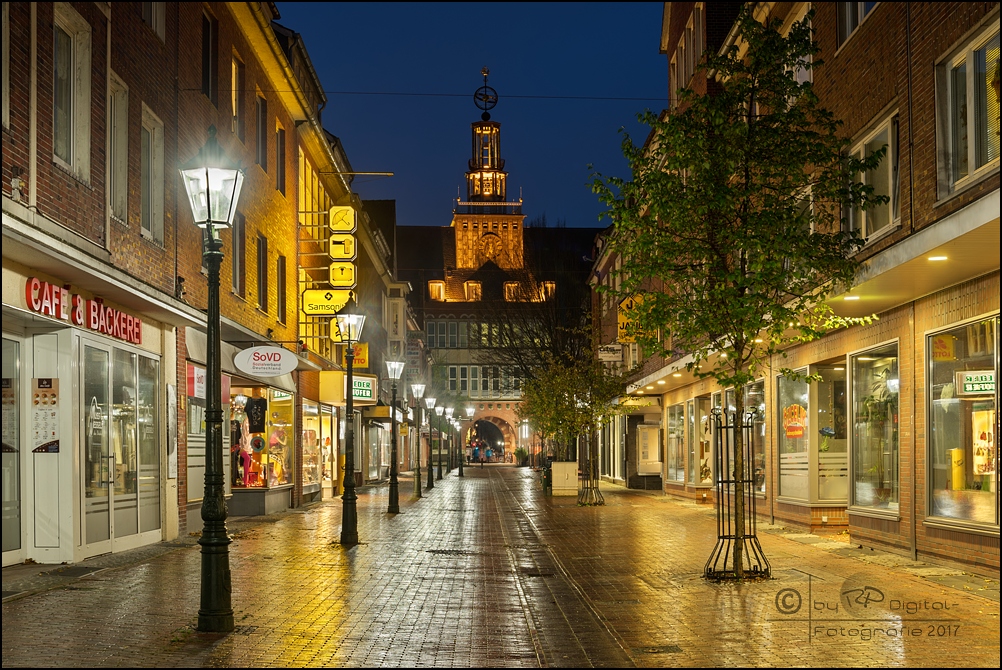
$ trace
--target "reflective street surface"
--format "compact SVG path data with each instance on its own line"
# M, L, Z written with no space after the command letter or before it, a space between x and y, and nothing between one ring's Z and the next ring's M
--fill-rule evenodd
M699 576L716 538L712 507L603 484L605 507L578 507L574 498L544 498L533 470L501 466L467 468L464 480L451 473L421 499L411 499L409 479L401 478L401 514L388 516L386 486L359 490L359 547L339 547L340 499L268 517L232 519L231 563L236 631L228 636L194 631L199 603L200 556L194 538L99 558L71 567L17 566L3 570L2 666L408 666L471 667L850 666L926 666L999 667L999 581L853 546L846 537L808 535L777 527L759 526L762 545L773 566L775 579L741 584L709 584Z

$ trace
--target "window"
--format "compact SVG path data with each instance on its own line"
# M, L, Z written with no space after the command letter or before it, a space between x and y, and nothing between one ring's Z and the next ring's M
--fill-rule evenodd
M474 281L466 281L465 286L466 300L472 302L482 300L482 287L480 282Z
M427 336L427 345L430 347L435 347L436 341L436 322L432 321L428 321L426 324Z
M246 245L245 230L245 218L239 211L234 217L231 236L232 276L232 292L241 298L245 298L246 284L245 250Z
M479 366L472 366L469 368L470 380L470 384L471 396L478 397L480 392L479 371Z
M163 123L143 104L141 134L141 163L140 178L141 200L141 229L144 237L149 237L158 243L163 244L164 194L164 142Z
M863 238L867 239L900 219L900 183L898 157L898 116L894 115L854 147L852 152L855 157L860 158L868 156L886 146L887 151L877 168L868 171L862 175L862 182L873 187L875 195L881 195L890 197L890 202L871 207L865 211L855 208L849 211L849 230L858 231Z
M267 127L267 101L262 97L258 96L256 99L256 147L257 163L261 166L263 170L267 171L267 138L268 134Z
M457 366L449 366L449 390L454 393L457 389Z
M440 301L445 301L445 286L443 281L429 281L428 285L429 289L429 296L431 300Z
M997 444L997 386L998 316L955 327L928 337L927 348L930 363L929 402L931 493L931 516L999 526L997 488L998 457Z
M939 142L944 149L940 159L941 196L946 195L990 164L997 164L1000 144L999 65L1000 52L999 23L997 19L990 28L983 32L939 66L937 70L937 91L942 97L937 115Z
M218 62L217 46L218 34L218 24L215 18L203 12L202 33L202 93L216 106L217 102L217 84Z
M682 90L689 86L703 51L703 3L697 3L680 38L670 64L670 85L672 92L671 106L678 105L679 94Z
M448 321L448 348L458 348L458 323L455 321Z
M443 349L447 347L447 330L448 322L441 321L437 324L438 326L437 343L438 348L443 348Z
M461 366L459 370L460 374L459 379L459 391L464 394L468 394L468 370L469 370L467 366Z
M264 312L268 312L268 242L265 236L258 234L257 241L257 290L258 308Z
M162 2L142 2L142 19L157 35L161 41L165 41L165 11L166 3Z
M111 216L123 222L127 221L128 203L128 89L115 74L111 73L109 80L108 107L108 186L109 212Z
M667 429L665 433L666 447L666 480L671 481L682 481L684 476L684 406L679 404L668 407L666 411L667 419Z
M9 128L10 124L10 40L9 13L9 3L2 3L2 36L0 36L2 52L2 74L0 74L2 89L2 123L4 128Z
M53 50L53 125L52 141L54 157L83 181L89 181L90 131L90 97L91 27L68 3L59 2L54 7Z
M246 114L244 108L245 65L237 58L233 56L231 64L231 103L232 115L231 130L242 142L245 137L245 132Z
M838 42L840 47L863 21L865 17L869 14L877 3L875 2L836 2Z
M899 506L898 453L898 412L899 402L898 349L896 343L852 356L852 479L853 491L852 504L897 511Z
M468 347L468 329L469 323L464 321L459 322L459 338L458 347L464 349Z
M276 163L275 167L276 179L276 188L284 195L286 192L286 155L286 134L284 128L278 127L276 133Z
M516 282L505 282L504 287L505 301L514 302L519 300L519 284Z
M779 496L807 501L809 497L809 448L811 427L809 423L809 383L801 379L792 379L781 375L778 379L777 410L779 415L778 436L779 468Z
M541 287L541 297L543 301L549 300L551 298L555 295L556 287L555 282L551 281L543 281Z
M279 256L277 260L276 269L276 283L277 297L276 301L277 315L277 320L281 323L286 323L287 314L286 311L286 256Z

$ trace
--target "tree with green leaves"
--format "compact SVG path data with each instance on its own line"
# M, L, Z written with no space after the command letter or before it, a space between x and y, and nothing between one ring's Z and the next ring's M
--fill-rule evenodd
M810 25L810 14L781 36L778 21L757 22L747 2L736 20L747 52L740 57L737 43L720 55L708 54L702 69L720 83L719 91L707 96L683 91L678 107L660 117L648 111L639 117L652 128L647 144L637 147L627 135L622 146L632 171L632 180L595 174L592 188L607 207L614 226L610 249L622 257L620 296L640 296L631 312L636 337L646 350L674 358L689 354L688 370L699 378L713 377L722 388L734 387L738 422L744 418L742 387L755 379L772 358L794 344L814 340L831 330L864 321L837 317L825 300L852 285L858 265L852 258L863 242L847 225L848 212L868 208L888 201L860 181L860 173L877 168L886 148L859 159L848 155L849 140L840 134L841 123L821 105L810 83L796 73L821 66ZM735 533L730 576L744 577L744 495L738 489L732 510ZM734 480L744 475L744 446L740 429L734 431Z

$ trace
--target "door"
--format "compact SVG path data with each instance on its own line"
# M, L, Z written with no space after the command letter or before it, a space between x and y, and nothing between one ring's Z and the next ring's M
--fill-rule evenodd
M161 522L160 497L159 373L157 361L128 350L81 339L83 406L83 433L81 462L83 466L83 540L85 556L130 548L158 539Z
M7 565L19 560L22 556L21 490L20 481L21 455L19 415L20 408L19 363L20 342L4 337L2 345L2 548L4 559L3 564Z

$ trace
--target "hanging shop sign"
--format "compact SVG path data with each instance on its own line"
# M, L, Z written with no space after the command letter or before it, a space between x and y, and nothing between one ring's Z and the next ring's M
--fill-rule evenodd
M358 342L353 344L353 369L365 369L368 367L369 353L369 347L368 343L362 343ZM347 347L344 347L343 364L347 368Z
M260 346L243 350L236 354L233 359L235 367L242 372L258 377L275 377L284 375L296 369L298 365L298 358L290 351L280 347Z
M25 283L25 298L28 309L39 314L66 321L80 327L84 327L137 345L142 344L142 320L111 307L105 306L101 298L87 299L64 288L31 276Z
M350 206L335 206L330 209L329 216L329 226L331 230L341 233L351 233L355 231L357 227L357 216L354 208Z
M333 316L347 303L353 292L349 290L317 289L306 289L302 295L302 311L307 315Z
M349 289L356 287L356 269L354 264L349 261L335 261L330 264L329 269L330 276L329 283L336 288Z
M621 362L623 357L623 349L622 344L616 344L601 345L598 349L598 360L601 362Z
M376 404L377 383L377 379L375 375L361 374L353 374L352 382L353 386L352 391L353 403L366 404Z
M636 335L644 334L636 328L635 320L631 314L643 301L643 297L638 294L621 300L618 307L618 335L617 340L621 343L632 343L636 341Z
M355 238L351 234L341 233L333 233L329 239L329 255L331 259L340 260L355 260L357 253Z
M995 380L995 374L993 370L983 370L979 371L959 371L956 373L957 379L955 388L959 389L958 395L963 396L994 394L996 389Z
M320 395L319 400L323 403L333 405L345 405L345 392L347 384L346 373L342 371L322 371L319 373L320 379ZM378 381L375 375L360 373L353 373L353 392L352 397L355 407L375 405L378 392Z

